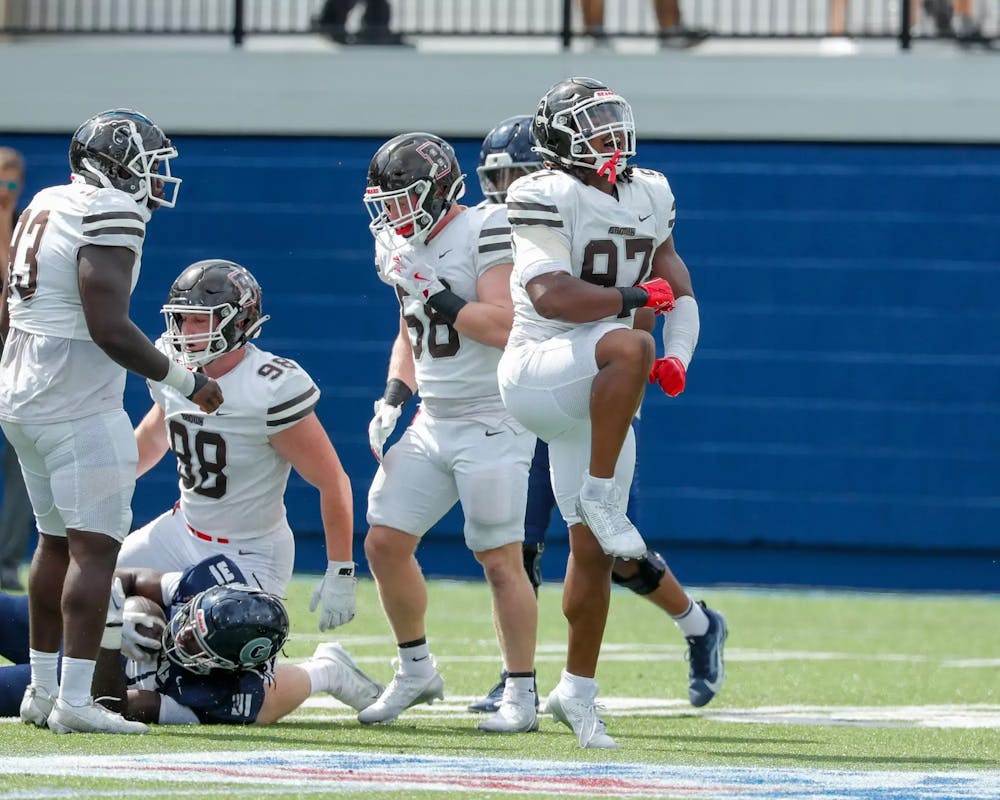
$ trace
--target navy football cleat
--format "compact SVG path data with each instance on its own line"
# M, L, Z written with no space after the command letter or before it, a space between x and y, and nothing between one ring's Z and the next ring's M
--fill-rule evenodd
M688 654L689 664L689 702L696 707L701 707L709 703L721 689L725 681L724 646L728 633L727 625L722 614L706 606L704 602L699 601L709 620L709 629L701 636L686 637L689 647Z
M498 710L503 694L507 677L507 671L503 670L500 675L500 680L484 697L471 703L467 707L467 711L478 713L494 713Z

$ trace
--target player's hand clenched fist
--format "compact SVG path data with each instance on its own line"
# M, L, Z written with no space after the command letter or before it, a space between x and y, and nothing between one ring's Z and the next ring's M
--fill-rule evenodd
M675 297L671 286L668 281L661 278L654 279L637 285L644 290L650 295L644 307L652 308L656 314L673 310Z
M673 356L655 360L649 375L649 382L658 384L665 394L671 397L677 396L684 390L686 382L686 370L679 358Z

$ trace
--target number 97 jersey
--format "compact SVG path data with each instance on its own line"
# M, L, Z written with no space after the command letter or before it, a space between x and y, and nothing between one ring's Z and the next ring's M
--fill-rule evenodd
M163 409L169 446L176 456L181 498L180 507L188 526L214 537L236 541L259 537L288 526L283 498L291 465L273 448L268 437L287 429L313 412L321 393L307 373L295 361L275 356L247 343L243 360L217 380L227 400L217 411L207 415L176 390L161 383L149 383L152 399Z
M534 278L553 271L564 271L585 281L606 287L631 287L650 278L655 249L671 236L675 218L675 204L673 194L665 177L658 172L633 167L631 180L621 179L615 185L617 194L608 194L585 184L571 174L557 170L542 170L517 179L508 190L507 206L515 256L511 287L515 316L508 347L545 340L576 327L577 323L546 319L536 312L524 287ZM569 249L570 259L568 264L553 260L550 252Z

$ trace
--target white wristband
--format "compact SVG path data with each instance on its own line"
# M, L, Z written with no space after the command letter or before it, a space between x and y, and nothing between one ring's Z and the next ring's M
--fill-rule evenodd
M105 626L104 632L100 644L100 649L120 651L122 643L122 623L119 622L111 626Z
M686 295L676 298L673 310L663 315L664 323L662 332L664 348L664 358L677 357L687 370L698 341L700 329L700 321L698 307L694 297Z
M328 561L328 565L326 574L330 576L353 576L355 573L355 563L352 561L341 562L337 561Z
M160 382L177 390L182 396L187 397L191 395L195 386L195 377L194 373L175 361L169 358L169 363L168 370L164 378Z

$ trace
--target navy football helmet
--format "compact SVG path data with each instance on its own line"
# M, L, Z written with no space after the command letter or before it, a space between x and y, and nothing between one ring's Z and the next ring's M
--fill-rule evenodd
M483 194L491 203L505 203L508 186L518 177L542 168L542 159L533 149L534 144L531 133L532 119L531 115L520 115L503 120L487 134L482 144L477 172Z
M627 171L627 159L636 154L635 124L631 108L625 99L599 81L589 78L577 77L567 79L554 85L540 100L533 122L533 135L537 142L536 151L564 168L583 168L596 171L599 175L607 173L610 182Z
M171 175L170 161L178 155L177 150L159 127L145 115L130 109L112 109L90 118L77 129L70 144L69 157L72 173L91 185L117 189L130 195L137 204L150 207L160 206L171 207L175 206L181 179Z
M464 195L464 178L451 145L434 134L415 132L397 136L382 145L370 162L364 202L371 217L370 229L375 239L388 250L398 249L406 241L417 243L423 242L434 226L457 199Z
M275 658L287 639L289 631L289 620L283 603L277 596L240 584L229 584L211 588L196 595L175 612L164 629L162 636L163 652L170 661L193 673L204 675L215 669L230 671L258 669L269 672L269 662Z
M174 360L188 367L197 368L210 363L225 353L235 350L259 335L261 326L270 318L262 314L262 291L256 279L247 269L233 262L220 259L209 259L194 263L185 269L174 282L162 310L166 323L166 330L162 340L171 349ZM208 316L208 325L198 332L186 334L181 331L184 315L200 315Z

